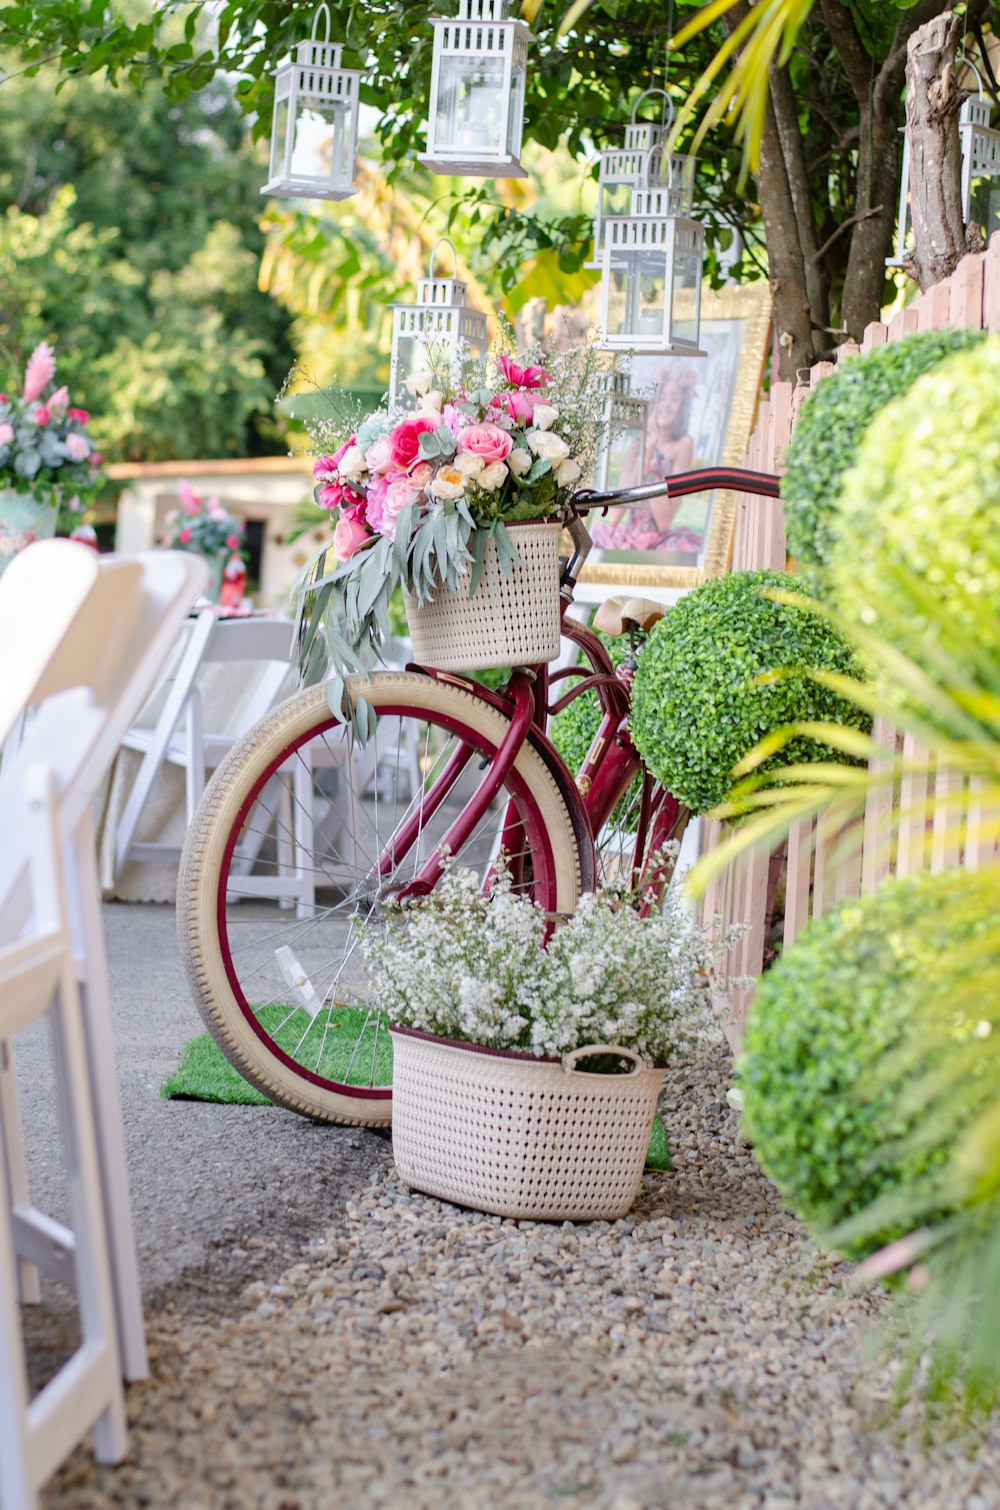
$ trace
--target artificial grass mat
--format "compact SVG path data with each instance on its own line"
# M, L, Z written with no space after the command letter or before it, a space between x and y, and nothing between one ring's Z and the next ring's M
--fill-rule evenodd
M287 1053L295 1052L326 1078L344 1082L366 1013L346 1007L336 1009L326 1030L326 1014L318 1015L303 1040L303 1012L296 1012L283 1028L281 1024L289 1009L281 1003L261 1010L260 1019ZM179 1066L164 1084L159 1094L166 1099L187 1099L234 1105L270 1105L269 1099L244 1079L225 1057L210 1034L204 1033L184 1046ZM375 1038L374 1024L369 1023L352 1067L348 1083L369 1082L374 1038L375 1064L374 1084L391 1084L392 1066L391 1041L383 1025ZM665 1127L658 1113L654 1120L645 1166L650 1171L665 1172L672 1168ZM310 1053L310 1038L314 1036L314 1052Z

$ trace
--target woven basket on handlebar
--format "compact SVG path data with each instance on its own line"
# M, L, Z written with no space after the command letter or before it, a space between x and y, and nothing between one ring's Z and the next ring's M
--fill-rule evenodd
M614 1046L591 1046L557 1061L475 1047L409 1029L393 1028L393 1154L401 1180L412 1188L472 1208L518 1219L571 1220L614 1219L628 1212L639 1192L663 1070L649 1067L629 1052L637 1067L627 1074L579 1073L572 1067L577 1057Z
M522 565L512 564L505 577L494 541L487 544L481 577L475 595L470 599L471 565L459 572L457 593L438 587L430 601L420 606L411 595L403 593L415 661L444 670L465 670L548 662L560 652L560 613L558 548L561 526L557 523L526 523L507 526Z

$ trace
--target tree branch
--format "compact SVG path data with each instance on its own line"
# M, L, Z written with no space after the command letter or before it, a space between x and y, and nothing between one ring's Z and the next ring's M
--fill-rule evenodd
M871 61L859 34L849 7L840 0L821 0L821 10L823 18L852 90L858 103L863 106L867 102L871 83Z

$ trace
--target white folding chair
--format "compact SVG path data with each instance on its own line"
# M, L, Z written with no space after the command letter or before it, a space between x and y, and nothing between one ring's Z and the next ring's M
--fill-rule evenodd
M12 728L26 708L36 709L0 778L0 982L6 987L0 1010L0 1344L0 1487L7 1510L33 1504L37 1487L96 1422L98 1454L117 1459L125 1449L120 1378L143 1378L148 1370L113 1051L91 807L126 729L145 699L207 574L203 562L183 553L156 552L135 559L95 558L83 547L59 540L32 546L12 563L0 582L0 623L14 638L0 638L0 732ZM70 1182L72 1230L54 1222L30 1203L11 1045L11 1034L50 1005ZM82 1348L29 1404L23 1354L15 1344L16 1302L38 1299L38 1267L76 1288L84 1333Z
M286 619L221 619L209 608L195 619L152 726L133 725L124 736L123 747L142 757L115 828L113 874L117 879L128 861L180 860L180 843L136 840L136 832L154 785L164 766L182 767L185 773L186 820L189 827L206 782L206 774L218 765L232 744L291 690L292 623ZM246 692L224 730L206 729L201 679L207 667L225 662L234 667L237 662L248 665L243 681Z

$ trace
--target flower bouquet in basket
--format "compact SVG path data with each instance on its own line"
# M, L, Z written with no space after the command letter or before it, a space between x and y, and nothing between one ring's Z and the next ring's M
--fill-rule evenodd
M90 416L86 410L72 406L66 386L55 386L56 360L52 346L41 341L28 360L20 393L0 392L0 571L17 551L36 539L54 534L62 509L71 517L82 513L85 502L100 483L99 468L103 459L87 432Z
M536 662L557 654L559 640L558 539L572 489L589 473L603 432L608 358L590 346L548 356L538 347L516 358L507 351L494 351L477 377L449 391L436 386L432 370L413 375L407 384L418 408L394 412L387 408L343 424L321 422L312 432L322 452L315 464L316 499L336 520L331 548L324 546L305 567L295 588L304 624L300 642L304 682L317 680L332 666L331 707L344 709L344 677L372 671L387 631L387 615L392 592L402 586L416 659L450 670Z
M549 938L546 914L524 894L516 892L501 858L488 897L473 872L452 870L419 907L398 909L385 937L367 944L379 1005L390 1021L393 1045L393 1147L400 1178L415 1188L472 1207L506 1215L560 1220L620 1216L638 1194L665 1063L677 1054L696 1051L720 1040L719 984L710 985L710 971L743 930L737 926L725 936L695 927L673 888L656 905L611 888L583 897L575 914ZM677 845L670 844L665 860L675 860Z

